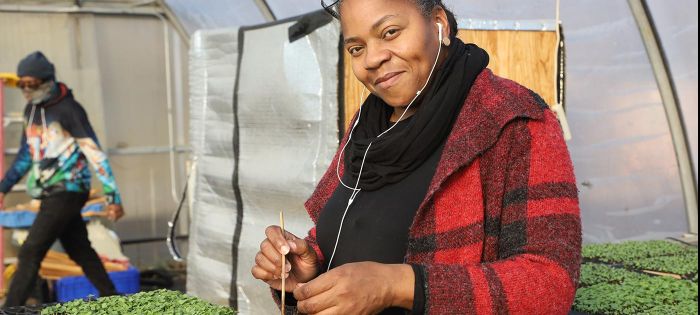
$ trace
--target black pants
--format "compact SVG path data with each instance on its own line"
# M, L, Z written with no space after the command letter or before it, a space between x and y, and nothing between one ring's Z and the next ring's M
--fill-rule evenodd
M92 247L88 238L86 226L81 216L80 212L88 197L87 193L61 192L49 195L42 200L40 210L18 255L18 265L9 289L5 305L7 307L24 305L27 298L37 279L41 262L52 245L58 238L71 259L81 266L83 271L87 277L98 290L101 296L115 295L116 291L112 282L109 278L100 259Z

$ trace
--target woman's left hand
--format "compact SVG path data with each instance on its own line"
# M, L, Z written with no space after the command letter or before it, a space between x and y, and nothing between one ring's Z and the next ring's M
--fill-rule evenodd
M122 206L123 205L115 204L110 204L109 206L108 204L106 211L108 219L115 221L119 220L120 218L124 216L124 210Z
M391 265L372 262L360 262L356 263L349 263L335 268L319 276L308 283L299 285L294 291L294 296L298 302L297 307L300 313L315 314L375 314L390 306L406 306L410 309L412 304L414 279L413 270L409 265Z

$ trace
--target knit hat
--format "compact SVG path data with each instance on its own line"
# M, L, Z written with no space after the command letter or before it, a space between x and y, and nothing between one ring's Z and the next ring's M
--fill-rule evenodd
M26 76L30 76L38 78L42 80L55 80L55 71L54 66L40 51L36 51L31 53L19 62L17 69L17 75L20 77Z

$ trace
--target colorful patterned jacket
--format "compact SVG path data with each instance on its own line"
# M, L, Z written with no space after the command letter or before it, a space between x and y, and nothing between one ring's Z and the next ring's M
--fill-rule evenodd
M478 76L449 136L431 184L411 226L406 263L420 266L424 277L425 310L426 314L567 314L573 302L579 276L581 241L581 229L577 190L571 161L557 119L538 95L514 82L495 76L487 69ZM305 205L314 223L338 184L335 172L338 157L337 153L328 170ZM316 234L312 227L307 239L323 261L323 256L315 240Z
M109 204L121 204L121 198L106 155L101 148L83 107L74 99L71 91L63 83L57 83L52 92L52 96L48 100L36 105L28 104L25 109L24 116L25 126L17 156L0 184L0 192L7 193L28 171L27 192L34 198L40 198L48 194L64 191L75 192L89 192L91 183L91 174L87 164L92 164L102 185Z

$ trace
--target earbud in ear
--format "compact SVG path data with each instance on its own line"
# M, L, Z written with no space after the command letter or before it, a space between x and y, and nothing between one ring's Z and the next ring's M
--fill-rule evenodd
M442 45L449 46L451 42L449 38L450 37L447 37L443 38L443 34L442 29L443 28L442 24L438 22L437 24L439 32L439 39L440 45Z

